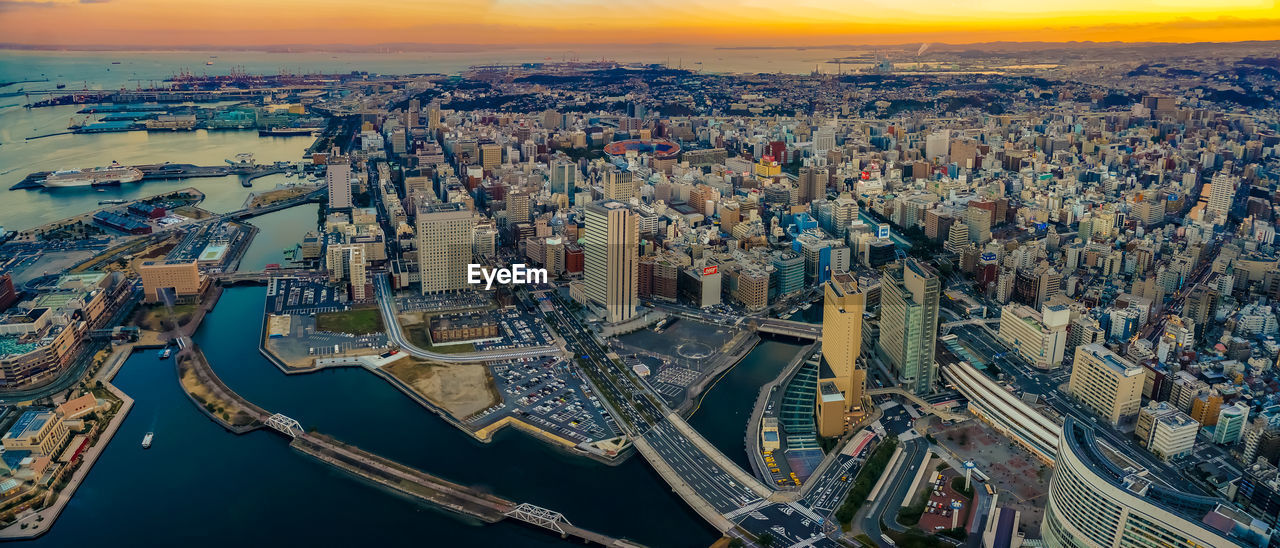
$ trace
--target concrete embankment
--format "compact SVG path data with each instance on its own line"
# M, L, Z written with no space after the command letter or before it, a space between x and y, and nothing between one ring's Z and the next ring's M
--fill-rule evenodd
M503 513L515 507L515 503L495 496L479 493L467 487L452 483L319 434L310 433L294 439L290 445L304 454L401 493L430 502L458 513L489 523L497 522L504 518Z
M282 434L292 438L290 445L302 453L364 479L417 499L431 503L465 516L490 524L507 518L507 513L519 507L517 503L458 484L368 452L315 432L303 433L295 427ZM238 434L263 427L271 413L241 397L224 384L213 371L200 349L192 343L187 343L177 365L182 386L193 403L208 417L229 430ZM588 542L622 548L639 546L633 543L573 526L567 522L557 522L555 531L563 536L573 536Z

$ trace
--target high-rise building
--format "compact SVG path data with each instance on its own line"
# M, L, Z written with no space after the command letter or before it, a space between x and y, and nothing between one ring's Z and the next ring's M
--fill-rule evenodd
M146 261L138 269L143 285L146 302L159 302L171 298L175 300L199 295L207 284L207 279L200 274L197 260L184 261L175 259L160 261Z
M605 309L607 320L612 323L625 321L634 317L638 301L639 235L637 217L625 204L616 200L603 200L586 205L585 248L585 272L586 296L592 301Z
M483 168L487 170L491 170L497 168L502 162L502 149L501 145L494 143L485 143L480 145L480 161Z
M988 210L971 203L965 210L965 224L967 225L968 235L970 242L981 245L991 240L992 213Z
M0 313L17 303L19 297L12 280L11 273L0 274Z
M351 168L349 164L329 164L326 169L326 181L328 192L328 208L333 209L342 209L351 208L353 204L352 199Z
M433 133L439 128L441 119L441 106L439 102L433 100L428 106L425 113L426 115L426 125L428 130Z
M1114 425L1132 418L1138 413L1140 407L1144 378L1143 368L1137 366L1112 352L1100 343L1094 343L1077 347L1069 382L1069 393L1089 410Z
M1002 308L998 333L998 337L1012 346L1033 365L1040 368L1055 368L1061 366L1064 357L1067 340L1067 333L1070 320L1070 309L1064 305L1050 305L1043 307L1041 312L1037 313L1034 309L1018 303L1010 303Z
M1041 529L1044 545L1050 548L1093 548L1112 547L1135 548L1149 546L1220 547L1268 546L1270 531L1249 516L1215 497L1182 492L1156 481L1148 470L1133 462L1123 459L1116 451L1104 451L1095 440L1093 429L1068 415L1064 422Z
M416 230L419 272L422 294L465 289L468 283L467 272L472 259L474 221L471 214L461 203L444 204L424 204L417 209Z
M1167 402L1153 401L1139 411L1134 434L1138 439L1139 445L1146 448L1156 456L1166 461L1189 454L1195 443L1196 436L1199 430L1199 424L1189 416Z
M409 102L406 119L406 124L409 129L420 127L421 107L419 98L412 98Z
M517 223L527 223L530 219L530 196L522 192L520 193L507 194L505 203L508 225L513 225Z
M932 392L937 366L934 361L941 285L940 276L934 268L913 258L908 258L886 269L881 285L880 337L876 345L877 352L890 366L906 390L922 395Z
M945 130L940 130L929 134L926 139L925 158L928 162L941 162L946 160L950 141L950 132Z
M347 281L350 287L349 298L356 301L362 301L368 298L367 285L367 263L364 244L332 244L328 248L326 265L328 269L330 282Z
M818 168L807 166L799 168L798 179L798 193L797 202L801 204L806 204L817 199L824 199L827 194L826 190L829 177L828 170L824 168Z
M1226 173L1216 173L1211 180L1209 198L1205 210L1212 222L1216 224L1221 224L1225 223L1235 195L1237 179Z
M551 166L550 191L554 194L563 194L568 196L570 205L574 203L574 195L576 192L576 188L578 169L576 165L570 162L562 161L554 161Z
M637 188L632 172L628 171L612 169L604 173L603 181L604 191L603 196L605 200L616 200L626 202L637 195Z
M969 229L967 223L955 222L949 227L948 236L943 248L950 252L957 253L969 244Z
M1230 445L1238 442L1241 438L1249 417L1249 407L1241 402L1236 402L1230 405L1223 406L1219 412L1217 423L1214 427L1213 436L1213 441L1218 444Z
M822 326L822 358L819 369L819 384L831 380L844 399L841 415L861 410L866 381L866 370L858 364L862 343L862 325L866 304L866 295L859 289L856 279L847 273L834 275L824 286L824 304ZM822 431L823 426L843 425L843 421L824 420L819 416L820 436L829 437L843 435L843 427L838 431ZM825 399L816 404L819 414L835 408L823 405ZM818 393L820 399L833 396Z

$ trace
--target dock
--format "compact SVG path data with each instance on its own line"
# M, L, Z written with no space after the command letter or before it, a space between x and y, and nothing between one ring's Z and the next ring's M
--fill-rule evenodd
M160 163L131 166L143 171L143 181L151 180L200 178L211 177L222 177L230 175L241 175L244 186L248 186L255 179L269 175L287 172L290 168L286 166L272 165L260 165L241 167L227 165L217 166L200 166L189 164ZM10 190L35 189L43 188L42 182L51 172L43 171L29 174L21 181L10 187Z

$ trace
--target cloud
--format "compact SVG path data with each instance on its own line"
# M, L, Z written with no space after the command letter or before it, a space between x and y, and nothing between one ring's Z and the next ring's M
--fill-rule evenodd
M106 3L111 1L113 0L79 0L80 5L81 4L93 4Z

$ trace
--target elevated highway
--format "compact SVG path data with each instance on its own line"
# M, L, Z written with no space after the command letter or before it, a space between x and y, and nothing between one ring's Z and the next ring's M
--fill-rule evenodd
M375 294L382 315L385 328L390 341L398 345L400 349L415 357L446 363L472 363L557 355L563 352L555 346L543 346L449 354L428 351L415 346L406 338L399 323L395 309L393 293L389 285L385 274L376 274L374 278Z
M903 397L920 406L923 412L935 415L945 420L961 421L969 418L965 415L956 413L943 409L938 408L916 395L899 387L889 387L885 388L871 389L866 391L866 395L870 396L891 394Z
M821 340L822 325L772 318L753 319L749 322L756 331L766 333L809 339L817 341Z

